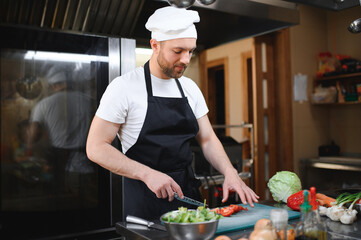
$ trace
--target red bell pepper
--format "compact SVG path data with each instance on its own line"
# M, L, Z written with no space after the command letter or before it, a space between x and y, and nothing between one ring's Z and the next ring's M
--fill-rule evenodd
M304 199L303 190L299 191L300 192L295 193L288 197L287 202L287 206L291 208L293 210L300 210L300 206L304 201Z

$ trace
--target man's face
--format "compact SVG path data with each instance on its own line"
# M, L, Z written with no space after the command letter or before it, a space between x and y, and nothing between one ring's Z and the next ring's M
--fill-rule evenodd
M176 39L159 42L160 44L160 48L159 53L157 57L157 61L162 71L167 77L172 78L180 78L183 74L189 63L192 55L196 47L196 39L192 38L184 38L180 39Z

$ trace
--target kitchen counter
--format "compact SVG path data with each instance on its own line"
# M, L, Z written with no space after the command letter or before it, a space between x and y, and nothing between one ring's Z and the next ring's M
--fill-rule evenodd
M171 239L167 232L162 231L154 229L149 229L145 226L123 222L116 222L116 229L117 233L126 239L149 240L147 239L165 240L169 240ZM326 222L328 233L328 239L361 239L361 216L359 213L357 221L350 225L345 225L338 222L334 222L325 216L321 218ZM220 234L229 236L233 240L238 239L242 237L248 237L253 230L253 228L237 231ZM295 226L299 221L299 219L289 220L289 224ZM269 202L261 202L262 204L273 205ZM155 223L159 223L159 219L158 221L154 221ZM277 207L281 206L278 203Z

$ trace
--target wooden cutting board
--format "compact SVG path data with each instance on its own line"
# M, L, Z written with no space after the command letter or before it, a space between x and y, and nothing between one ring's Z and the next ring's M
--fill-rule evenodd
M239 212L228 217L224 217L220 219L217 229L216 234L245 229L254 227L255 223L260 219L265 218L270 219L270 211L273 209L278 209L275 207L269 206L255 203L254 209L248 205L239 204L240 206L247 207L248 211L243 210ZM288 211L289 219L294 219L300 217L300 212L287 210Z

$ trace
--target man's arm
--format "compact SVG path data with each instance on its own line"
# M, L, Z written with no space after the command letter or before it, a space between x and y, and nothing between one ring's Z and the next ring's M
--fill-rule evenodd
M172 178L165 174L129 158L111 145L121 125L107 121L95 116L93 120L89 131L86 148L88 158L106 169L116 174L130 178L143 181L151 191L155 193L158 198L169 198L169 201L172 201L174 197L174 192L177 192L179 196L184 197L180 187Z
M197 140L202 149L203 153L205 157L212 165L215 168L224 175L225 179L223 185L223 197L222 202L227 201L229 194L230 190L236 191L240 197L243 204L249 203L253 207L253 202L258 202L258 195L251 189L245 184L239 176L237 171L232 165L221 143L215 133L210 123L207 115L206 115L198 119L199 131L196 137Z

